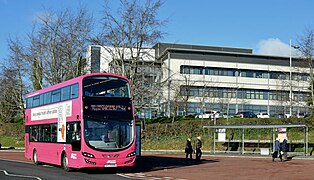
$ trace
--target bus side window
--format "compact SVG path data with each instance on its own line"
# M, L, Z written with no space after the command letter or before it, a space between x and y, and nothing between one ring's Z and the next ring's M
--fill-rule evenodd
M37 126L32 126L30 129L30 142L38 141L38 131Z
M81 128L79 123L74 123L73 125L72 140L73 141L80 141L81 137Z
M59 89L52 91L52 103L59 102L60 102L61 98L61 90Z
M70 137L72 130L71 131L71 126L72 124L71 123L67 123L66 132L66 141L67 143L71 143L71 137Z
M40 96L40 100L39 105L41 105L39 106L44 105L44 94L41 94Z
M81 136L80 134L81 132L80 128L80 124L78 123L68 123L67 126L67 143L72 143L74 141L79 141Z
M33 99L33 106L35 107L40 105L40 96L38 95L36 96L34 96Z
M78 88L78 84L74 84L72 85L71 86L71 99L77 98L78 97L78 93L79 89Z
M44 94L44 104L50 104L51 102L51 92L48 92Z
M70 99L70 86L68 86L61 89L61 101L67 100Z
M52 131L51 136L51 142L57 142L57 124L52 124L52 129L51 133Z
M42 141L47 142L51 142L51 129L50 125L42 125L42 129L43 135Z
M70 142L72 146L72 150L75 151L80 151L81 149L81 128L79 123L77 122L73 123L69 123L67 127L67 141L69 144Z
M33 97L29 97L28 99L27 97L27 108L32 108L33 104L32 106L33 102Z

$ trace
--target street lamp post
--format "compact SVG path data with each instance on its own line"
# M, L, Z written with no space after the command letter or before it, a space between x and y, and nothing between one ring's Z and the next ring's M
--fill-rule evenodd
M298 49L299 47L300 46L292 45L292 42L290 38L290 44L289 48L290 52L289 59L290 57L289 67L290 77L289 75L290 85L290 93L289 91L290 107L289 112L290 118L292 115L292 97L293 99L292 92L292 55L291 48L293 47L294 49Z

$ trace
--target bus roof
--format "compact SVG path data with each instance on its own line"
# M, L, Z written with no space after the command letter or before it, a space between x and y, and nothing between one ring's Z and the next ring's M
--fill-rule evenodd
M90 73L92 74L87 74L71 79L54 85L50 86L47 87L37 91L32 92L26 95L26 98L30 97L47 92L62 87L82 81L83 78L93 76L101 76L99 75L106 76L112 76L124 79L128 81L129 83L129 80L125 77L117 74L107 73Z

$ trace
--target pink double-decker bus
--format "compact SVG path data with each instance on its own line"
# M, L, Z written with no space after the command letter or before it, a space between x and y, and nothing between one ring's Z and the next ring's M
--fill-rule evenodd
M53 86L26 95L25 125L25 158L32 160L35 164L44 163L59 165L67 171L78 168L111 167L115 167L134 166L136 157L136 142L135 123L130 84L127 78L118 75L105 73L95 73L81 76Z

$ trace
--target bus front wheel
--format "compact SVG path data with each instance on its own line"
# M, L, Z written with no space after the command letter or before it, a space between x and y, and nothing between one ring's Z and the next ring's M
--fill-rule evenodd
M34 150L33 155L33 162L35 165L39 165L38 156L37 152L38 151Z
M64 170L68 172L71 171L71 168L68 167L68 159L65 153L64 153L62 157L62 167Z

